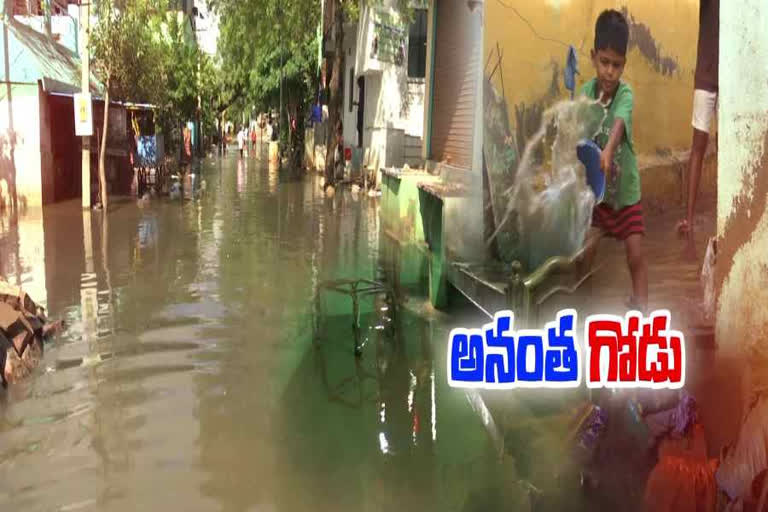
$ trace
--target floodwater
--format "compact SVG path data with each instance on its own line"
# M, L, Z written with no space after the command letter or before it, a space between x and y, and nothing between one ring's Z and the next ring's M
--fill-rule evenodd
M352 355L351 310L338 300L320 349L312 347L312 297L322 280L344 278L381 279L377 200L344 192L326 200L314 178L284 183L255 157L239 160L232 151L227 157L204 160L201 171L207 189L198 201L117 200L106 218L99 211L83 214L77 202L57 204L0 224L0 274L8 281L21 284L35 300L47 306L50 316L68 321L67 331L47 346L44 361L32 378L0 394L0 510L210 510L239 511L478 510L495 474L495 449L485 427L462 391L448 388L445 375L446 322L416 296L397 320L397 342L384 340L375 326L383 320L367 312L362 321L365 341L360 367Z
M116 200L109 215L82 212L77 202L58 204L0 223L0 276L21 286L54 317L68 321L67 331L47 346L44 360L32 378L0 394L0 510L51 511L195 510L250 511L531 510L528 500L539 492L522 481L519 461L524 459L539 474L557 474L561 450L545 423L536 424L530 410L518 408L492 420L480 396L447 387L445 369L449 328L484 319L462 303L445 315L432 310L423 296L411 295L396 315L376 296L362 306L362 359L354 359L351 302L329 292L322 294L327 315L322 336L313 336L313 299L321 283L341 278L381 280L394 286L393 267L379 230L378 200L344 190L327 200L314 177L286 183L254 156L242 160L231 155L204 160L200 172L207 188L198 200ZM638 506L643 484L626 471L627 482L611 483L616 500L610 507L590 505L573 486L553 487L560 500L535 510L591 510ZM612 269L601 273L592 291L626 273L620 248L608 248ZM651 253L652 275L663 281L681 272L668 256L656 271ZM500 423L521 424L529 437L509 437ZM668 253L668 242L649 244L649 252ZM695 267L688 266L689 282L685 294L695 287ZM666 300L656 290L651 284L651 302ZM621 290L601 294L623 294L628 280L620 277Z

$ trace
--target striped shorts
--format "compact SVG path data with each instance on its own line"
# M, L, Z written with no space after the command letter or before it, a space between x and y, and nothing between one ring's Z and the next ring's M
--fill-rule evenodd
M640 202L638 203L616 210L605 204L599 204L593 209L592 225L601 229L606 235L621 241L633 234L645 234L642 206Z

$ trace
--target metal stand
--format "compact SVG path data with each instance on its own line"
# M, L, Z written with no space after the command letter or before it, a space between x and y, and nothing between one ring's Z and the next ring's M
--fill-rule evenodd
M353 321L352 326L354 341L354 353L356 357L360 357L362 353L362 346L360 342L361 331L360 322L360 299L367 296L382 294L386 295L386 301L392 312L393 320L390 324L390 329L394 329L394 315L396 315L396 306L394 293L392 289L383 283L367 279L360 279L356 280L342 279L320 283L314 302L313 324L315 341L317 344L322 336L323 330L322 292L329 291L349 296L352 300L352 315Z

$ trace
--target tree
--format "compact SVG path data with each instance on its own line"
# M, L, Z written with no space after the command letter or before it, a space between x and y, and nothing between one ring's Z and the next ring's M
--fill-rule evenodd
M162 71L162 78L163 88L156 101L160 111L160 120L166 133L180 129L184 123L194 117L197 107L197 97L200 90L199 77L202 65L202 53L194 42L189 40L185 32L185 27L174 13L170 13L162 17L159 44L161 48L161 57L157 63L158 69Z
M102 206L106 209L108 204L105 164L108 127L109 103L114 99L129 99L133 101L150 101L158 95L162 82L155 79L152 65L161 54L151 31L151 19L157 11L151 0L93 0L96 23L90 35L90 42L94 69L104 84L104 111L98 162L99 186Z
M334 33L334 52L329 87L330 94L329 103L329 121L326 144L326 167L325 172L326 186L332 186L335 181L336 153L340 136L341 109L342 83L341 79L343 52L343 44L344 34L343 29L345 21L345 3L349 5L354 3L349 0L329 0L328 5L329 12L333 13L334 19L333 25Z
M221 0L211 5L218 11L220 18L220 35L218 47L222 63L221 74L226 83L222 85L221 111L236 104L249 113L253 106L263 111L281 105L281 141L289 143L290 151L294 154L303 148L303 115L317 88L317 45L316 28L320 13L319 0ZM297 130L290 132L290 118L297 120ZM288 113L288 119L284 118L283 113Z
M326 143L326 165L325 174L327 186L333 185L335 178L335 159L338 143L342 135L339 131L342 117L342 80L344 27L347 22L359 19L360 7L381 4L381 0L363 0L360 4L355 0L327 0L326 8L333 16L333 24L326 30L323 41L333 31L333 57L328 86L330 95L329 100L329 126ZM408 20L412 15L412 10L410 6L410 0L391 0L390 5Z

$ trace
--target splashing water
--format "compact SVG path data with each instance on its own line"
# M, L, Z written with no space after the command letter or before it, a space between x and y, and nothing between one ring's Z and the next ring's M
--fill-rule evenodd
M581 99L574 101L563 101L556 104L543 113L540 128L527 143L512 186L503 193L508 205L504 216L489 239L489 243L502 231L516 230L520 246L517 250L518 256L526 269L531 271L553 256L569 256L581 249L590 226L595 197L587 183L583 166L577 157L576 148L579 141L585 138L594 138L605 116L605 111L596 101Z

